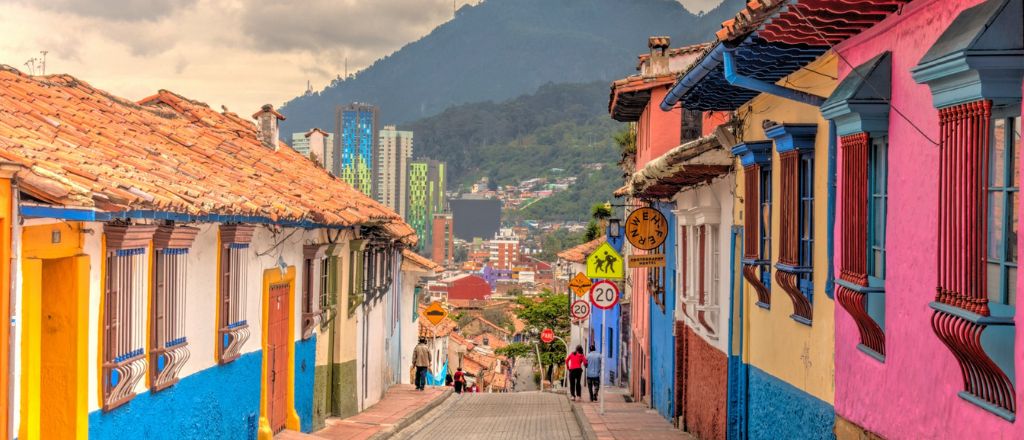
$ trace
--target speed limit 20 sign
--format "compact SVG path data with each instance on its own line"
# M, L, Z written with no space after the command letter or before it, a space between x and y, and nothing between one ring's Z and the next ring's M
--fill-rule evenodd
M571 315L574 320L581 321L586 320L590 314L591 309L590 304L585 300L575 300L571 305Z
M619 291L617 286L610 281L604 280L594 284L590 291L591 301L594 307L604 310L611 309L618 303Z

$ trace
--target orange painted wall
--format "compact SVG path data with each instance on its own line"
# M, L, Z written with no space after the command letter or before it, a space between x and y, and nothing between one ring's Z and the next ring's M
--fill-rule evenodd
M731 117L731 112L726 112L704 112L702 120L702 136L712 135L717 127L729 121Z
M681 128L681 111L678 107L669 112L662 111L659 106L669 89L666 85L665 87L652 88L650 100L638 123L636 169L640 169L650 161L660 156L680 144Z

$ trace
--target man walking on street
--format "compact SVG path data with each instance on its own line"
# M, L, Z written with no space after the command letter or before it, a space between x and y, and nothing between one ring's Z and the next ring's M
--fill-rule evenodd
M420 338L418 343L414 350L413 357L413 364L415 365L416 369L415 383L416 389L421 391L425 389L427 372L431 362L431 355L426 343L426 338Z
M596 402L600 387L601 361L602 363L601 353L596 350L594 345L590 345L590 350L586 357L586 364L587 384L591 402Z

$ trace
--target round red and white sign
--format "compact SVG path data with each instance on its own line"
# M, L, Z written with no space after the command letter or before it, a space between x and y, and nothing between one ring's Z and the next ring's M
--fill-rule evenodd
M555 337L553 330L549 328L546 328L541 331L540 337L541 341L545 343L550 343L554 341Z
M591 302L595 308L606 310L612 308L618 303L619 295L618 287L610 281L604 280L594 284L590 292Z
M590 314L591 308L590 303L585 300L580 299L572 302L570 310L571 312L571 317L575 320L582 321L588 318Z

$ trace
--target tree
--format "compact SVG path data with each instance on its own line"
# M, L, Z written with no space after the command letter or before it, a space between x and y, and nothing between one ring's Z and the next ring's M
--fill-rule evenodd
M569 299L567 295L554 293L546 289L542 294L535 298L519 297L516 301L521 307L516 313L519 318L539 333L543 328L551 328L558 335L568 335L571 327L569 316ZM548 344L540 343L541 359L544 365L559 365L565 361L566 348L559 340Z
M584 238L586 242L596 239L601 236L601 230L598 224L595 220L591 220L588 224L586 229Z
M495 350L495 354L503 355L514 359L529 356L534 356L535 351L531 343L530 344L519 342L514 342Z
M599 222L602 222L608 219L612 216L612 211L610 206L606 203L595 203L591 208L591 215L593 219Z
M630 155L636 153L636 140L637 142L636 132L633 127L630 125L620 131L612 135L615 142L619 147L623 155Z

